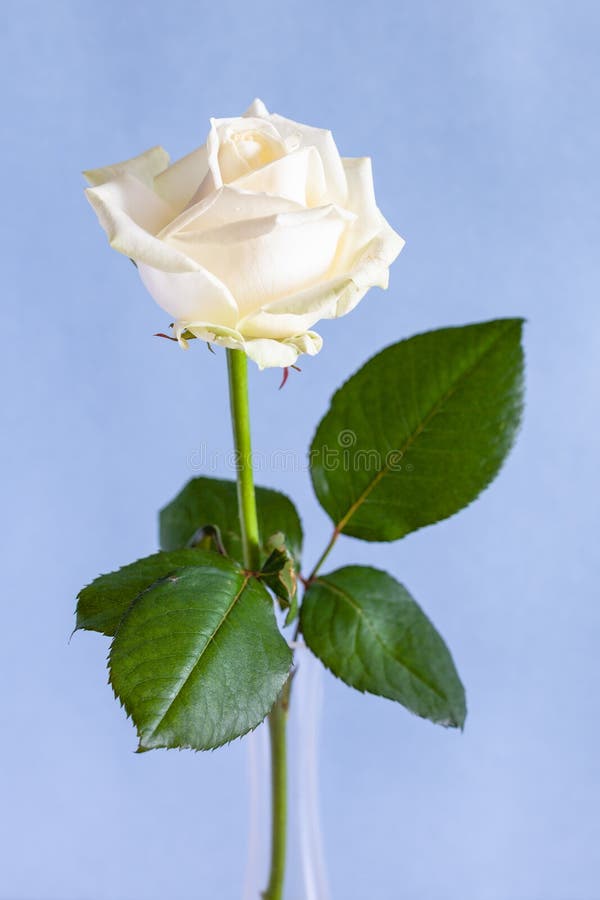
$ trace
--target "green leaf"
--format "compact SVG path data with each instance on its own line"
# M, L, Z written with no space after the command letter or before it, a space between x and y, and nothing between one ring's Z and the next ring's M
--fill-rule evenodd
M330 408L317 429L310 453L312 481L319 501L341 533L370 541L391 541L454 514L473 501L495 477L514 440L522 409L522 353L520 342L522 319L506 319L425 333L389 347L369 361L334 395Z
M82 629L96 631L110 636L114 635L125 612L138 595L156 581L164 577L177 568L183 566L200 566L227 567L218 555L197 549L186 549L166 553L160 552L132 563L112 573L99 576L89 585L82 589L78 595L76 618L76 630Z
M154 584L134 602L122 620L111 647L109 663L111 685L137 728L140 751L158 748L187 747L200 750L216 748L255 728L268 714L287 679L292 659L291 651L278 629L270 596L261 584L229 563L225 567L185 568Z
M405 588L386 573L373 568L350 566L318 578L308 587L301 608L301 627L307 645L334 674L352 687L397 701L417 715L446 726L463 727L466 715L465 693L450 654L441 637Z
M294 560L285 543L285 539L282 533L277 533L267 540L267 549L272 548L271 553L262 567L258 577L275 595L279 600L282 608L289 610L285 620L286 626L296 619L298 610L297 593L297 578Z
M243 558L238 512L237 489L235 481L199 477L189 481L179 494L160 511L160 544L165 551L185 547L199 529L209 525L218 525L228 555L242 564ZM300 560L302 545L302 527L294 505L288 497L274 490L257 486L256 495L260 534L264 543L274 532L284 532L288 547L296 559ZM263 547L264 556L270 552Z

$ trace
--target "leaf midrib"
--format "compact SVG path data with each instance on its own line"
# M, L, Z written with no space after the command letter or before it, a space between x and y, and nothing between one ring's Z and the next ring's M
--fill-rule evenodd
M196 660L184 680L179 686L175 694L165 709L161 712L159 717L153 724L149 732L149 736L155 736L171 710L193 675L212 643L246 588L250 579L250 575L245 575L240 588L234 596L231 602L222 616L217 626L212 632L208 640L200 652Z
M435 403L416 428L396 452L403 456L412 445L432 419L460 386L464 379L473 373L514 323L511 321L510 325L492 340L474 363L461 372L457 379L440 399ZM390 468L387 463L378 471L357 499L351 505L346 513L335 526L335 531L341 533L355 513L366 500L380 481L389 473Z

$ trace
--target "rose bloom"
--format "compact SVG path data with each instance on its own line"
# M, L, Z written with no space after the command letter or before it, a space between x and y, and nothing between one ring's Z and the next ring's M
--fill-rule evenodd
M330 131L304 125L268 112L261 100L256 100L242 117L213 119L206 144L171 165L167 151L157 146L130 160L83 173L91 187L85 190L112 247L134 260L144 284L157 303L173 317L174 334L184 348L191 337L242 350L262 368L293 365L300 353L317 354L323 339L311 329L320 319L337 318L351 311L371 286L388 287L388 269L404 245L376 207L370 158L341 158Z

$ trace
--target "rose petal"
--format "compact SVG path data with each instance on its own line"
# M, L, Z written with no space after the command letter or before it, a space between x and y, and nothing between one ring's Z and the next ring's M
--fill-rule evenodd
M300 353L313 356L321 351L323 344L323 339L319 334L313 331L306 331L305 333L296 336L287 340L286 343L292 343Z
M346 207L357 215L351 228L347 229L339 251L338 262L340 271L350 271L358 253L366 247L381 230L381 215L377 207L375 197L371 162L370 158L344 158L342 162L345 170L348 187L348 195Z
M283 339L310 328L319 320L337 318L347 314L356 306L371 287L378 286L385 289L388 285L389 267L404 246L403 240L378 213L380 230L370 243L359 252L353 260L349 271L288 297L266 304L260 309L245 316L238 324L239 330L249 338L259 335L277 339Z
M268 340L264 338L245 341L243 347L249 358L255 362L261 370L272 367L287 367L293 365L301 353L312 355L318 354L322 346L322 338L314 332L310 332L285 341Z
M268 119L277 129L284 140L296 139L298 148L313 146L317 149L322 160L328 191L328 200L345 207L348 193L346 178L340 155L330 130L321 129L299 123L275 114L271 114Z
M97 187L86 189L85 193L106 233L113 248L135 260L171 272L195 271L199 268L198 264L178 250L153 236L172 218L173 212L165 202L134 176L125 174Z
M145 264L138 264L138 270L143 283L156 302L175 319L208 322L217 322L226 327L234 328L239 317L238 308L230 292L212 273L200 268L196 271L175 273L158 270Z
M239 321L238 328L248 338L263 336L275 339L286 339L312 326L320 320L340 317L353 308L366 292L366 289L358 289L348 274L322 283L284 299L276 301L246 316Z
M117 178L124 174L134 175L148 186L152 186L154 177L168 167L170 159L166 150L160 146L156 146L133 158L104 167L84 171L83 174L89 184L95 187Z
M286 198L307 207L314 207L322 204L327 192L327 188L322 161L315 147L307 147L290 154L237 179L233 184L236 188L257 192L261 192Z
M230 186L225 186L203 200L187 208L160 232L159 237L164 240L177 237L180 233L199 233L203 231L210 231L222 226L255 219L260 219L270 216L303 209L300 205L284 198L270 196L263 193L255 193Z
M242 350L262 369L270 367L286 367L294 364L299 355L303 353L314 356L321 350L323 341L320 335L310 331L282 341L266 339L246 340L239 331L206 321L178 321L174 327L175 335L184 349L188 348L188 342L183 336L186 332L190 332L200 339L225 348Z
M236 118L210 119L210 129L206 144L208 153L209 174L200 189L201 197L259 166L285 155L286 146L277 129L267 118L235 117ZM259 135L265 143L267 158L255 165L249 164L242 154L236 152L234 137L239 134L254 131ZM228 152L223 152L226 146Z
M235 298L241 314L245 315L271 301L310 286L327 277L333 263L341 234L353 218L351 214L334 206L330 206L270 216L266 218L245 220L208 231L194 232L179 232L171 236L169 243L189 255L219 278L228 287Z
M404 239L393 230L380 212L380 230L376 237L364 248L359 253L355 259L351 274L352 279L357 286L366 289L373 286L378 286L385 290L388 286L389 280L389 268L404 247L405 243Z
M158 175L154 181L154 190L178 213L184 209L191 199L195 195L206 176L208 171L207 149L205 144L174 163Z
M244 118L264 118L268 117L269 113L263 101L258 98L255 98L243 115Z
M278 341L266 339L259 339L244 342L243 348L250 359L256 363L260 370L271 367L287 367L294 364L299 355L297 350L293 345L289 345Z

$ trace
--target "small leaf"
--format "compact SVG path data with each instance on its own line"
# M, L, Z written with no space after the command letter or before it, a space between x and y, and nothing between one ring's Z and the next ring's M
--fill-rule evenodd
M115 633L122 617L130 605L138 595L156 581L164 577L177 568L183 566L221 566L221 558L211 553L196 549L185 549L164 553L157 553L123 567L117 571L100 576L79 592L76 616L76 630L82 629L96 631L112 637Z
M523 359L520 343L522 320L506 319L424 333L389 347L370 360L333 396L331 407L319 425L311 449L311 474L316 496L341 533L370 541L396 540L417 529L449 517L473 501L495 477L514 440L521 416Z
M214 550L222 556L227 556L221 533L219 527L214 525L205 525L197 530L188 542L188 546L206 550Z
M335 675L352 687L397 701L417 715L446 726L462 727L466 716L465 693L450 654L440 635L404 587L386 573L372 568L351 565L319 578L309 585L301 607L301 627L307 645Z
M198 477L191 480L182 490L160 513L160 543L163 550L173 550L186 546L198 529L211 524L219 527L227 554L243 565L243 556L238 513L237 487L234 481ZM302 529L299 517L291 500L283 494L267 488L256 487L256 497L260 532L264 541L277 531L284 532L287 545L298 562L300 558L302 547ZM269 552L263 546L264 556Z
M265 588L255 579L238 570L233 564L224 562L221 567L198 567L182 569L154 584L137 599L123 618L111 647L109 663L111 685L137 728L140 751L158 748L188 747L198 750L213 749L244 734L257 726L269 712L287 679L292 659L291 651L277 628L272 602Z
M296 618L298 609L297 598L297 579L294 559L286 546L283 534L278 533L269 538L266 544L267 549L273 548L271 553L262 567L258 577L275 595L280 600L282 608L289 610L285 622L286 627Z

